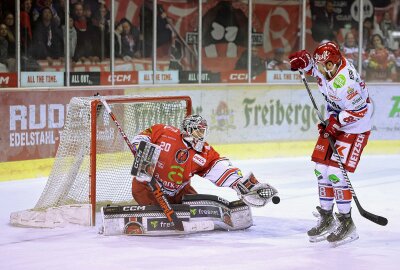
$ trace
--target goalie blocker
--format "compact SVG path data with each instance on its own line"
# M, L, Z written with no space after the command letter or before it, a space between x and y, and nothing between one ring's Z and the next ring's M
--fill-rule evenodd
M185 231L181 232L175 230L173 222L169 222L160 207L156 206L142 206L138 205L118 206L111 206L103 207L101 212L103 223L100 233L104 235L168 235L216 230L239 230L248 228L253 225L252 213L249 206L241 200L230 202L220 197L212 195L197 194L193 195L185 195L182 204L175 205L171 205L180 220L183 222Z

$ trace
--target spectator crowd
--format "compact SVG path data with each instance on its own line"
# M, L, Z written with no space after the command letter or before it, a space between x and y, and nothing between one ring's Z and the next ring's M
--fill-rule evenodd
M21 51L20 60L22 71L41 71L41 63L46 62L47 67L52 66L54 62L63 63L67 54L65 50L67 29L69 40L69 56L72 64L87 64L96 65L110 58L111 49L110 44L111 26L110 13L105 0L70 0L70 7L65 7L65 0L20 0L20 7L15 7L14 1L0 1L0 72L16 72L16 8L20 10L20 47ZM317 1L310 1L312 15L311 38L315 44L331 39L341 45L342 52L357 69L361 63L363 77L370 81L400 81L397 75L400 71L400 51L399 44L400 32L399 19L400 9L396 12L388 9L378 15L374 14L366 16L363 22L363 29L361 53L359 53L358 26L354 21L340 22L337 18L347 18L347 15L338 13L338 1L327 0L316 9ZM146 24L146 20L152 20L152 10L147 7L147 15L139 20L144 23L142 31L125 17L115 22L114 39L114 54L115 58L125 62L132 62L136 58L151 57L152 36L147 33L151 24ZM289 64L287 60L288 48L274 48L269 52L263 51L263 46L253 47L251 52L252 76L256 76L266 70L289 70ZM183 57L183 45L173 31L168 31L157 32L157 41L164 39L172 39L172 45L170 49L172 57L170 69L183 70L180 62ZM234 69L239 70L247 70L247 63L248 52L246 49L237 59ZM158 27L162 30L161 23L162 19L166 20L162 9L159 15ZM69 22L66 30L66 18Z
M47 61L47 66L51 66L54 61L63 62L66 54L64 48L66 43L65 36L65 16L69 13L69 54L73 63L95 64L110 58L110 12L107 7L104 0L70 0L69 12L66 12L65 0L20 0L20 19L21 71L35 71L40 70L39 61ZM15 5L0 1L0 72L16 72L16 52ZM124 18L116 23L115 38L115 57L130 61L135 57L140 57L139 30L128 20Z

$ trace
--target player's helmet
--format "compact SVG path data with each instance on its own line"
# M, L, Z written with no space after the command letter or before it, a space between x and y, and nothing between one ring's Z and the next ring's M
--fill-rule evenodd
M329 74L331 78L334 74L331 73L333 69L341 64L342 57L341 53L337 44L333 42L326 42L317 47L314 52L313 57L315 63L318 67L319 69L324 71ZM326 64L330 61L333 65L333 68L329 70L326 68Z
M185 141L186 141L192 146L195 151L201 152L203 148L205 141L206 136L208 132L208 127L207 122L202 116L198 115L188 115L183 121L181 125L181 132Z

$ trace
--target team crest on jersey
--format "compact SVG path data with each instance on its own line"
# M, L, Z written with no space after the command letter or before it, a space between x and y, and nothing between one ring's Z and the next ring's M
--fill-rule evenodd
M181 164L185 163L188 159L189 155L189 153L188 149L179 149L176 153L175 155L175 159L177 163Z
M206 162L206 159L198 154L195 154L193 157L193 161L197 164L201 166L204 166Z

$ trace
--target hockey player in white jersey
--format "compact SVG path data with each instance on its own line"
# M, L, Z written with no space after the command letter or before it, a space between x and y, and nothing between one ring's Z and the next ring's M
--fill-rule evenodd
M369 98L367 87L352 64L347 59L343 57L337 45L330 41L317 47L312 55L305 50L298 51L289 56L292 71L302 70L307 74L316 78L319 89L327 102L327 121L318 125L320 135L313 152L312 159L315 163L315 173L318 183L320 206L317 206L318 224L307 232L311 242L326 240L334 245L338 245L358 239L355 226L351 217L351 209L352 195L329 145L328 136L334 140L338 153L347 172L354 172L360 159L363 149L367 143L371 128L371 117L373 108ZM334 201L336 201L338 212L335 219L333 214Z

